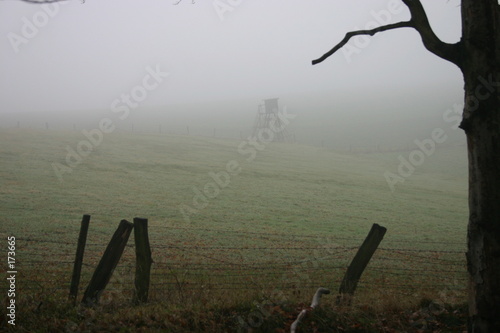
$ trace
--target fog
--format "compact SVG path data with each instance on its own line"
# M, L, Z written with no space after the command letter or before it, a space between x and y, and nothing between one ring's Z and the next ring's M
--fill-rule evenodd
M296 142L345 149L352 146L405 145L420 137L428 136L434 127L449 129L454 125L447 112L463 102L463 82L458 68L426 51L418 34L409 28L389 31L367 38L358 38L323 63L313 66L310 61L319 57L341 40L347 31L409 19L409 13L400 0L361 1L301 0L221 0L199 1L184 0L175 6L176 1L88 0L65 2L41 6L15 1L0 1L0 61L2 68L0 79L0 128L21 127L79 130L95 128L104 117L113 119L118 129L139 132L187 134L234 138L243 138L251 133L258 106L265 98L279 98L280 107L297 116L289 129ZM459 1L428 0L423 2L435 31L442 40L452 43L459 39L461 30ZM449 144L463 139L458 131Z

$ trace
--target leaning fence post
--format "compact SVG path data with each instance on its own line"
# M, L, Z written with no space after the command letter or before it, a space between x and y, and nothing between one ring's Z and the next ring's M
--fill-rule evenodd
M80 231L78 241L73 270L70 288L69 296L69 300L73 302L73 305L75 305L78 292L79 282L80 282L81 270L86 242L89 224L91 216L89 215L83 215L81 223Z
M91 279L82 299L82 303L88 306L91 306L98 303L101 294L110 280L111 276L119 261L123 252L133 227L133 224L125 220L122 220L109 243Z
M135 290L133 303L138 304L147 302L149 289L150 277L150 270L152 262L150 244L148 234L148 220L141 218L134 218L134 234L136 254Z
M373 224L371 229L349 266L343 279L339 289L339 295L337 299L337 304L345 302L349 304L354 293L360 278L363 272L384 236L387 230L385 227L380 226L377 224Z

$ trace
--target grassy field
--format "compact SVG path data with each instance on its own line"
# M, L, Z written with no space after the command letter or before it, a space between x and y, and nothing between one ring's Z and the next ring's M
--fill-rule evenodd
M4 238L14 235L17 239L19 325L29 331L37 327L42 331L99 331L108 322L112 331L121 325L124 331L238 331L238 327L254 326L256 331L276 331L274 327L284 328L292 322L299 306L306 306L318 286L328 287L335 293L347 265L374 222L389 229L380 247L362 278L356 297L357 309L366 315L352 318L348 316L313 318L320 331L336 320L338 325L354 329L373 326L376 332L388 319L394 329L439 326L437 317L450 312L444 306L464 303L465 272L464 258L467 217L467 175L465 146L439 148L391 191L384 177L386 171L397 173L400 155L407 160L411 151L364 154L346 154L315 147L292 144L255 144L242 140L226 140L202 137L116 133L104 135L103 140L76 164L74 156L67 160L68 148L76 151L85 137L79 132L20 130L0 130L0 235ZM151 285L151 305L131 309L129 304L133 283L134 267L133 248L129 245L98 310L68 307L66 299L80 221L83 214L92 215L80 295L120 219L148 218L154 262ZM422 308L422 304L439 304L439 315L429 310L403 320L400 314L408 309ZM322 310L335 308L334 296L325 296ZM257 311L263 318L262 322L252 322L250 314ZM395 307L393 320L384 312ZM270 312L271 303L282 304Z

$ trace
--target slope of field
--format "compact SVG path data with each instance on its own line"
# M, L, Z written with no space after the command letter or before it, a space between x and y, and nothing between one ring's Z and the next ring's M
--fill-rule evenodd
M343 236L361 236L372 223L379 223L389 228L390 234L410 240L463 241L466 222L466 165L464 148L458 147L437 151L391 192L383 174L387 171L397 174L398 156L408 159L409 152L357 155L342 154L307 146L279 144L260 145L258 150L246 141L219 140L201 137L110 134L75 167L63 169L59 180L53 167L54 162L66 166L67 148L76 150L79 142L87 140L80 132L4 131L0 132L0 176L2 196L3 226L17 230L23 226L48 232L68 227L84 213L93 214L106 225L110 223L114 227L118 219L145 216L156 222L185 224L186 220L179 207L185 205L192 207L190 218L192 225L216 228L315 233L322 232ZM210 173L225 173L229 162L236 162L240 172L231 174L227 187L225 177L219 174L221 185L213 186L216 182ZM197 193L206 191L207 193L198 205L193 200Z
M81 214L92 214L81 290L85 287L104 247L121 219L148 218L154 259L151 298L156 301L165 300L180 307L192 307L200 302L207 306L224 304L235 306L240 303L273 298L273 291L281 289L287 302L307 302L317 286L323 285L335 291L347 265L374 222L384 226L389 230L361 282L359 296L369 302L387 300L388 290L400 303L405 298L416 304L424 296L448 293L442 303L462 303L465 280L464 256L467 216L465 147L449 147L435 150L391 191L384 176L387 171L397 174L401 158L408 159L412 151L369 154L342 154L310 146L217 139L202 137L114 133L105 135L92 151L84 152L87 139L82 133L26 130L0 130L0 233L3 238L13 235L18 239L19 287L28 311L33 310L47 294L64 296L67 292ZM103 299L124 301L129 298L133 285L133 250L129 246ZM80 157L73 155L80 149Z

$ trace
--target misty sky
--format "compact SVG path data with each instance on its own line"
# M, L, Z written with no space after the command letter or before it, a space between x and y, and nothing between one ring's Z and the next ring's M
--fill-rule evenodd
M351 42L350 53L340 52L321 65L311 66L311 60L322 55L341 39L346 31L409 19L409 12L399 0L197 0L195 4L188 0L174 6L174 0L145 0L71 1L42 7L14 1L0 1L0 61L2 68L0 79L0 113L42 112L58 110L69 112L85 109L109 109L114 101L137 86L141 86L149 71L160 71L160 81L149 78L147 96L139 102L142 107L245 98L260 100L264 98L301 93L323 93L359 101L367 91L397 100L421 90L423 99L435 99L444 96L461 97L462 80L458 68L426 52L417 33L407 28L378 34L366 41ZM424 4L436 33L443 41L456 42L461 35L459 0L425 0Z

